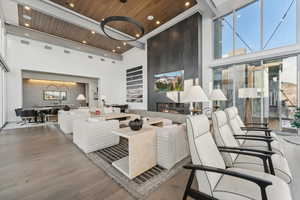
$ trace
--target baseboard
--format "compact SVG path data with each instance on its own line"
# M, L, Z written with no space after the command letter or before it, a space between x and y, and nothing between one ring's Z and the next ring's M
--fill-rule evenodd
M0 133L1 133L3 129L8 123L9 122L5 122L3 126L1 127L0 128Z

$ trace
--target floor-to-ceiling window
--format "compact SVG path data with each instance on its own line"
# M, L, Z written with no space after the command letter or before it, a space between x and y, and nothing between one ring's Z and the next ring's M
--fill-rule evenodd
M296 43L296 0L256 0L243 7L233 11L225 16L218 18L214 21L214 55L216 59L221 58L240 55L264 50L291 45Z
M228 101L223 103L221 107L223 109L232 105L238 107L239 113L246 122L250 120L259 122L268 121L272 129L279 130L293 129L290 126L297 104L297 57L288 57L284 58L263 60L241 64L228 66L214 69L213 78L214 88L221 88L228 99ZM256 93L250 92L254 90Z

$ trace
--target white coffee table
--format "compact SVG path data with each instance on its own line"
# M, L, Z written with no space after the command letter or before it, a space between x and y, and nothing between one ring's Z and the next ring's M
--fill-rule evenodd
M129 127L127 128L118 129L111 131L115 134L121 137L127 138L128 140L129 155L123 158L112 163L112 165L130 179L132 179L139 175L157 165L157 161L156 154L156 141L155 128L151 127L142 128L141 130L137 131L132 131Z

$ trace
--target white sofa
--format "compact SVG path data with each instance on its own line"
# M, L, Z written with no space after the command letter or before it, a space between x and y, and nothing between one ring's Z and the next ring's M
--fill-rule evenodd
M89 153L95 151L115 145L119 143L119 136L116 135L112 133L112 130L115 129L119 128L119 121L115 120L113 120L105 121L100 119L96 121L96 118L92 118L93 121L85 119L80 119L74 120L73 125L73 143L77 145L84 153Z
M171 169L174 165L185 158L189 155L189 151L187 135L186 131L186 127L183 123L182 125L172 125L161 127L157 127L156 129L157 141L157 161L158 165L167 169Z
M88 109L75 109L77 110L66 111L60 110L58 113L58 123L61 130L66 134L71 134L73 131L73 121L76 119L85 119L89 118L90 114Z

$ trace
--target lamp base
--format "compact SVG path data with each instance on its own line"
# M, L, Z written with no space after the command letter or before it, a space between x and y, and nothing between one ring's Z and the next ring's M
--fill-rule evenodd
M193 109L194 111L193 104L194 103L190 103L190 108L189 106L190 114L190 115L194 115Z

